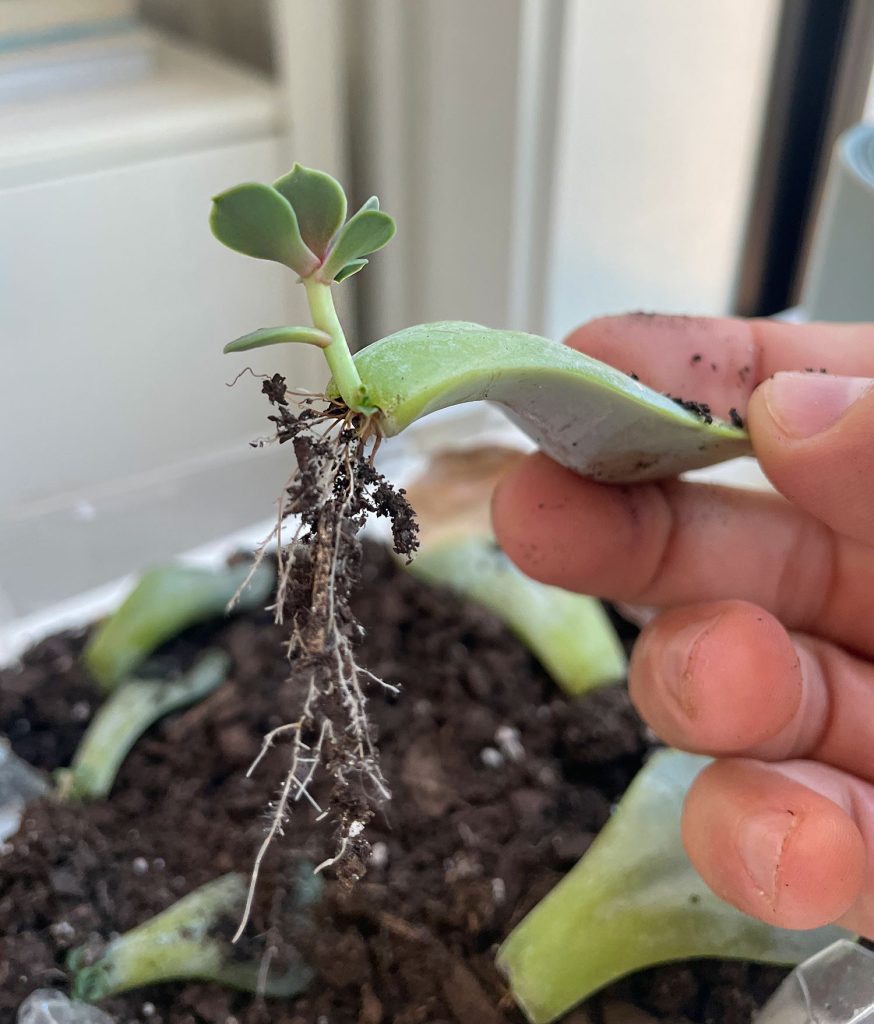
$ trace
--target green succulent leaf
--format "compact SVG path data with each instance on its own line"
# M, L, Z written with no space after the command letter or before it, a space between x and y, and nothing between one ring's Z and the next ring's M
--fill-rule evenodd
M413 574L430 582L445 585L492 610L525 643L564 692L575 697L597 687L617 682L625 676L627 665L623 648L603 606L596 598L572 593L531 580L518 570L489 536L463 536L442 541L421 552L408 567Z
M848 934L835 926L805 931L784 930L749 917L717 898L699 877L685 854L680 836L680 821L685 794L710 759L667 749L655 755L637 775L616 810L582 859L512 932L499 951L498 964L507 975L515 998L533 1024L547 1024L614 979L660 963L708 957L746 960L785 965L796 964Z
M302 992L313 979L313 971L294 950L277 963L267 955L263 940L233 946L228 937L227 923L241 916L246 901L247 881L242 874L230 873L203 885L144 923L109 942L95 961L85 947L76 948L68 955L67 966L73 976L73 996L84 1001L97 1002L118 993L170 980L198 979L275 998L290 998ZM311 912L296 898L304 929L311 927Z
M301 235L308 248L321 259L326 253L332 239L345 220L347 205L345 193L339 182L327 173L303 167L296 163L290 172L277 180L272 186L288 200L296 213Z
M288 200L272 187L258 183L247 183L232 188L214 197L210 220L211 229L216 238L232 250L257 258L279 262L294 270L302 277L309 276L318 265L318 259L303 241L295 212Z
M752 451L745 432L719 420L707 421L618 370L559 343L521 332L501 331L466 322L441 322L410 327L365 347L353 357L371 403L380 410L380 426L385 436L394 436L416 420L441 409L468 402L486 399L497 403L552 458L572 470L602 481L619 482L665 478L692 469L714 464ZM331 398L338 393L333 382L327 389Z
M174 711L204 699L224 681L230 668L230 657L218 648L205 652L185 675L177 679L129 679L115 689L97 711L81 740L69 769L62 769L57 774L58 794L65 799L100 799L109 795L122 762L138 739L157 720Z
M380 210L380 203L378 197L375 195L369 198L363 203L358 212L365 210Z
M247 351L272 345L288 343L303 343L325 348L332 342L329 334L314 327L294 326L282 326L271 328L262 328L234 340L226 344L223 349L224 354Z
M246 582L251 570L251 564L240 564L215 570L177 564L158 567L144 574L118 609L98 627L87 644L84 654L85 666L103 690L109 691L134 671L158 646L192 625L226 615L229 603L240 592L235 608L242 611L262 607L274 588L275 568L263 561Z
M365 267L369 261L364 258L351 261L342 268L335 276L334 281L339 283L357 273Z
M396 226L392 217L382 211L363 207L350 219L341 230L319 273L323 281L330 282L348 264L382 248L395 234Z

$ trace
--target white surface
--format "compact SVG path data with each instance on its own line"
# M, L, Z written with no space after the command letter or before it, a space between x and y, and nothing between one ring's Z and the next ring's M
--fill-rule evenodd
M45 31L61 26L87 23L102 19L117 19L133 17L136 9L135 0L0 0L0 36Z
M0 277L5 298L0 308L0 334L8 347L0 396L0 434L17 440L6 453L0 491L0 514L23 516L73 492L87 499L87 489L184 461L257 434L264 423L263 398L251 377L230 391L223 385L245 366L291 370L288 348L234 359L220 355L224 342L255 327L289 322L290 274L277 265L242 258L218 245L208 230L209 197L230 184L249 178L269 180L280 171L275 141L269 138L168 160L144 163L30 188L0 192Z
M271 85L260 77L191 48L142 29L143 38L153 41L155 73L116 84L113 88L78 89L38 99L28 98L0 104L0 188L33 184L38 181L95 171L136 160L155 159L274 133L278 121L276 95ZM72 53L78 47L116 46L112 39L83 44L66 44Z
M380 282L370 314L374 338L417 322L450 318L472 320L498 327L508 324L513 216L521 0L354 0L351 26L353 101L359 149L355 156L361 201L374 192L398 222L398 237L367 267L367 286Z
M5 363L0 389L0 433L6 441L0 489L0 622L34 611L267 514L291 461L288 451L251 452L246 442L265 430L266 407L257 382L246 376L232 391L223 386L245 367L282 372L297 386L318 386L325 376L318 353L275 349L236 360L220 355L224 342L256 327L297 321L305 305L288 272L270 263L245 259L218 246L207 229L210 196L244 179L273 180L286 166L276 125L276 93L271 83L156 36L157 73L145 80L0 106L0 335Z
M775 0L736 0L732 3L702 3L698 0L571 0L565 39L564 69L547 320L548 334L558 337L592 316L635 309L716 314L730 308L767 93L779 3Z
M0 48L0 107L11 105L20 106L23 102L78 90L100 88L112 83L116 88L154 73L157 48L153 35L138 31L128 31L97 39L91 38L67 44L37 45L5 52Z

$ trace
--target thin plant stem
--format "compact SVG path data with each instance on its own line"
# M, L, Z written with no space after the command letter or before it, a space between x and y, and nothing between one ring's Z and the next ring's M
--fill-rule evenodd
M353 359L344 333L337 315L330 286L312 278L307 278L303 280L314 325L328 334L332 341L323 351L340 395L352 411L369 416L376 412L376 408L370 403L366 390Z

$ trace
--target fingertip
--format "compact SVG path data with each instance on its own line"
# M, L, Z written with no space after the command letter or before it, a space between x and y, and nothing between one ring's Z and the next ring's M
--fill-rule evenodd
M718 415L728 418L730 408L745 410L748 397L758 376L759 354L749 322L739 319L680 316L648 313L632 313L600 318L586 323L571 333L565 341L568 345L639 378L644 383L660 391L666 390L711 405Z
M641 714L662 738L676 746L712 754L737 754L746 752L783 732L798 712L802 701L802 679L799 660L792 641L779 621L761 608L744 601L722 601L665 612L646 628L633 654L629 676L630 695Z
M874 451L870 443L874 422L874 378L799 372L779 372L757 388L750 401L747 423L753 447L762 468L776 489L796 505L842 535L869 543L874 535L874 482Z
M866 849L860 830L850 816L836 803L761 763L737 759L718 761L703 771L690 789L683 815L683 841L694 866L717 895L751 915L769 923L792 929L810 929L837 921L854 905L862 888L866 869Z

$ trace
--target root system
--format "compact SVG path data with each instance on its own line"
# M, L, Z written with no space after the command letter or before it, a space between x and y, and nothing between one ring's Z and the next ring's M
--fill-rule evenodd
M397 690L356 663L355 645L362 632L350 605L350 595L359 575L361 556L360 530L372 515L389 519L395 551L409 560L417 549L417 524L403 490L394 487L374 466L374 457L381 441L375 422L321 398L305 397L292 409L284 378L277 374L263 380L262 390L275 410L271 417L279 444L291 442L297 465L279 501L277 523L258 556L273 540L277 542L279 569L274 618L288 628L289 691L304 695L293 720L266 735L262 750L248 771L253 772L269 748L280 739L290 744L290 766L271 809L268 829L254 866L247 910L238 932L241 936L250 910L262 858L272 841L281 835L294 805L303 801L335 827L336 851L315 870L333 869L340 883L350 888L363 874L371 851L365 830L377 806L391 796L380 766L379 754L367 707L367 691L374 686ZM312 785L322 773L330 779L327 800L317 801Z

